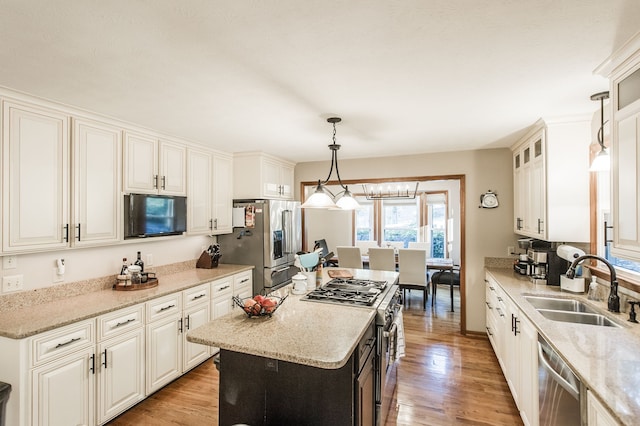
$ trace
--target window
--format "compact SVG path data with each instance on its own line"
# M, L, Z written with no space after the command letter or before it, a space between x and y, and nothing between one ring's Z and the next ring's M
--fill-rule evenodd
M408 246L408 242L417 241L418 230L419 210L418 206L419 198L407 200L387 200L381 201L382 205L383 218L382 227L382 241L397 242L403 242L406 249Z
M355 241L366 241L375 240L374 225L374 205L373 201L367 200L363 197L357 197L357 200L362 209L356 210L355 225Z

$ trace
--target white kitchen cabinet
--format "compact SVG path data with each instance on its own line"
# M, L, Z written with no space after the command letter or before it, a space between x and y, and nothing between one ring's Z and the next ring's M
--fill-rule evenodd
M95 376L92 371L95 367L94 347L87 347L60 358L32 370L32 424L44 426L89 425L95 425L94 409Z
M216 154L213 158L213 201L212 205L213 209L213 215L212 234L232 233L232 218L233 196L232 190L233 186L233 157Z
M144 303L99 316L97 321L98 341L96 356L97 392L97 418L98 424L103 424L145 398L145 368Z
M234 285L233 286L233 295L241 299L252 297L256 294L253 293L253 281L252 270L242 272L234 275L233 278ZM234 305L234 307L241 308Z
M42 107L4 100L2 104L3 113L2 152L3 252L29 251L35 249L60 249L68 246L70 229L69 218L69 117L65 114Z
M537 330L529 320L521 312L515 303L508 297L504 293L497 282L488 274L486 274L487 297L486 314L491 324L495 324L491 330L493 335L490 339L524 424L529 425L538 425L538 384L537 343L538 339Z
M183 343L183 361L182 372L185 372L200 364L211 356L211 348L208 346L189 342L186 338L188 330L193 329L205 324L210 321L211 297L211 284L207 283L196 287L183 291L183 300L184 304L183 319Z
M593 394L591 390L587 390L587 426L617 426L620 424L611 415L605 407Z
M232 171L233 165L231 157L210 151L198 149L189 149L187 154L188 158L188 177L187 181L188 193L187 210L188 208L187 232L192 235L202 234L213 235L231 232L232 228L231 218L232 212Z
M588 150L584 149L584 141L590 140L590 122L586 117L563 121L538 121L531 130L512 147L514 155L513 167L514 189L514 233L548 241L588 242L590 229L589 204L589 173Z
M267 199L293 199L294 171L295 163L262 153L251 152L245 153L235 154L233 167L234 171L233 186L234 190L234 194L233 198L238 199L266 198Z
M124 192L132 193L160 194L182 196L186 196L186 145L178 142L160 140L154 136L125 131L124 138Z
M612 200L611 210L613 221L613 239L611 253L615 256L640 262L640 184L638 180L638 172L640 168L640 35L638 35L626 44L627 49L614 56L611 61L615 65L608 75L611 82L611 125L612 183Z
M121 184L122 133L119 128L105 124L85 119L73 119L72 145L73 155L73 186L72 190L73 206L73 231L72 244L77 247L93 245L101 245L120 242L122 238L122 209Z

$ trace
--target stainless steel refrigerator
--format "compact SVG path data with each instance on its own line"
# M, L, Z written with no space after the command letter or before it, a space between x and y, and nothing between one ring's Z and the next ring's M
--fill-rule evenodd
M296 201L272 200L234 200L233 207L233 233L217 236L222 256L219 262L230 264L254 265L253 294L272 291L291 282L291 277L299 271L298 267L293 266L295 254L301 250L301 224L300 203Z

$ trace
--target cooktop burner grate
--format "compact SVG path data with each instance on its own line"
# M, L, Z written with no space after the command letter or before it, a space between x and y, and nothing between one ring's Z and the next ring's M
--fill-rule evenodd
M307 300L366 306L373 305L386 286L387 281L379 281L359 279L348 279L334 278L321 287L314 290L308 294L305 298Z

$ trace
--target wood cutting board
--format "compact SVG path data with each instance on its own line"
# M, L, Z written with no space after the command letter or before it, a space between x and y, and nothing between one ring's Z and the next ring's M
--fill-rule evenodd
M353 278L353 274L350 272L346 270L337 269L335 270L328 270L327 272L330 278L339 278L348 279Z

